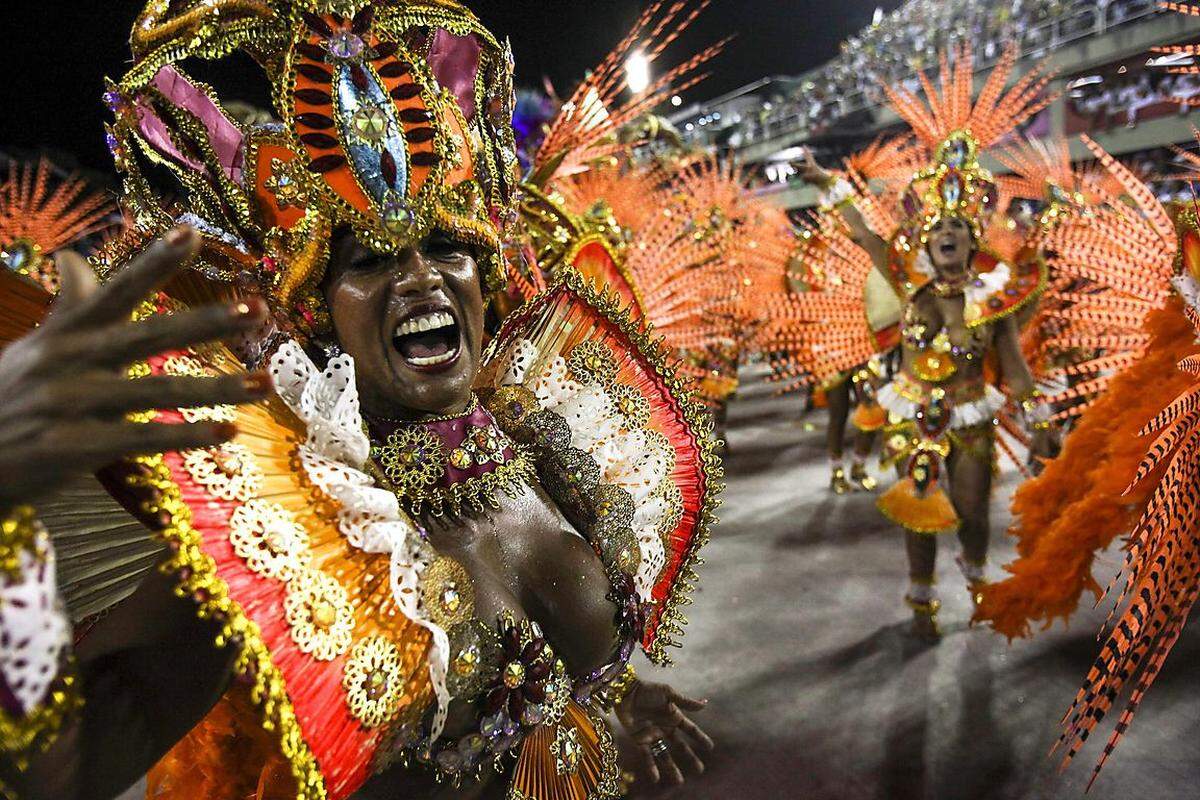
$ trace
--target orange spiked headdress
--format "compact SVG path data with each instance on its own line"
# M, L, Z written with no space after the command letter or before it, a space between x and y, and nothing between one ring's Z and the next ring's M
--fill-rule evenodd
M1007 49L976 99L972 100L975 63L969 45L955 50L953 67L949 55L943 52L940 62L940 90L926 75L919 75L925 99L903 87L887 88L888 98L896 113L910 125L914 135L933 157L931 163L916 174L904 199L905 212L925 225L942 216L959 216L971 222L979 233L997 207L998 193L991 174L978 162L982 151L995 145L1028 119L1046 107L1053 100L1043 92L1050 79L1042 67L1036 67L1004 91L1017 59L1017 50Z
M484 251L485 282L490 290L503 284L502 245L515 185L516 158L511 125L512 57L466 8L451 0L153 0L138 19L133 32L134 67L106 96L117 117L108 140L126 180L128 202L140 227L155 231L185 220L205 234L203 268L207 277L230 281L250 273L261 283L259 289L302 333L315 327L316 285L323 274L332 230L347 225L370 247L384 253L406 248L437 227ZM178 66L186 59L221 59L239 50L250 55L269 79L275 120L263 124L238 122L220 103L215 91L190 79ZM164 192L159 177L173 178L173 186Z
M1000 203L999 186L980 161L984 149L994 146L1053 100L1044 91L1050 79L1042 66L1035 67L1005 90L1018 56L1014 47L1007 50L973 101L974 61L968 45L954 51L953 67L949 55L943 52L940 62L940 90L925 74L920 76L925 99L903 87L888 88L888 97L896 113L912 127L913 135L930 156L930 163L916 173L900 201L906 220L892 238L891 268L896 283L910 296L934 278L924 245L928 231L941 218L952 216L964 219L973 227L979 249L972 267L978 276L1001 269L992 282L1005 285L987 299L986 306L968 309L971 321L976 324L1001 314L1012 313L1044 288L1044 266L1029 253L1020 253L1015 273L985 248L985 232ZM901 150L903 157L910 158L912 154Z

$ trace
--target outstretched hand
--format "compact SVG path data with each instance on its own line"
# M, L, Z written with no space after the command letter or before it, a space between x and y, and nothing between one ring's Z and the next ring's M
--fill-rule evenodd
M810 149L806 149L804 156L798 168L798 176L806 182L819 187L828 186L832 181L834 175L818 164L813 153Z
M186 226L168 233L101 287L84 259L67 251L56 259L63 287L55 307L41 326L0 353L0 507L35 500L37 496L56 488L74 475L94 471L124 457L217 445L234 437L236 429L227 423L139 424L126 420L126 413L161 408L193 408L249 402L266 396L271 388L268 376L259 374L206 378L159 376L130 380L123 371L128 365L162 352L226 338L255 329L265 318L266 308L261 299L241 302L229 307L214 306L131 322L135 308L197 255L199 236Z
M1061 452L1062 446L1059 432L1055 429L1042 429L1035 432L1032 438L1029 449L1029 463L1035 475L1039 475L1044 468L1045 462L1057 458Z
M654 783L665 782L680 785L684 782L684 772L681 765L697 776L705 771L703 757L714 750L713 740L683 712L697 712L704 709L708 702L687 698L665 684L639 681L616 710L618 718L635 743L646 772Z

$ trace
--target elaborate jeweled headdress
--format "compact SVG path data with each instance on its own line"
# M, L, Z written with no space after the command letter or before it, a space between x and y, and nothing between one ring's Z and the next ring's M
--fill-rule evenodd
M1018 56L1016 49L1007 49L989 76L978 97L973 100L975 66L970 46L964 46L950 54L943 52L940 61L940 91L924 73L919 76L925 99L905 87L889 87L886 91L894 111L912 127L913 136L929 151L930 164L915 175L904 200L905 212L927 224L940 216L953 215L965 218L980 229L986 225L986 217L995 209L996 187L991 175L979 162L981 152L1002 140L1021 124L1045 108L1054 98L1043 92L1050 80L1043 67L1034 67L1005 92Z
M108 142L124 175L129 206L139 227L153 233L181 221L191 223L205 235L200 271L216 281L248 283L272 302L278 315L302 334L319 327L321 303L314 292L326 265L333 230L347 225L371 248L384 253L406 248L437 228L482 249L486 288L503 285L503 228L510 220L516 161L512 130L512 67L510 55L464 6L449 0L153 0L138 19L133 34L134 68L105 95L116 116ZM249 55L270 81L274 119L266 123L240 122L221 105L214 90L189 78L178 65L188 59L220 60L239 51Z
M909 124L918 144L925 149L930 162L915 174L900 200L905 219L893 236L893 270L898 284L910 295L934 278L924 245L927 232L938 220L951 215L968 221L983 252L988 224L999 209L999 189L992 175L980 162L983 152L1009 135L1021 124L1045 108L1054 99L1044 91L1051 77L1038 65L1005 90L1018 56L1016 48L1007 49L974 100L974 61L968 45L953 52L953 67L949 54L943 53L940 62L940 91L926 75L919 75L925 98L903 87L887 88L888 100L898 115ZM1041 286L1036 267L1016 279L1028 285L1013 287L1025 297ZM1008 301L998 300L1004 308L990 309L995 312L1011 311ZM977 265L977 273L995 267L994 262L984 267ZM911 150L904 149L903 158L911 158ZM978 318L990 316L985 309ZM986 260L997 262L993 254Z

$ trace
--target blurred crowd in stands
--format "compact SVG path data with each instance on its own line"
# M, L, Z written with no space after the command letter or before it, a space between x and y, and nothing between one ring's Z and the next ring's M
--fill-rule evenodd
M917 85L916 73L937 65L938 51L953 42L974 42L979 69L989 69L1000 57L1007 44L1018 44L1022 55L1040 56L1063 44L1096 34L1159 10L1157 0L912 0L843 44L842 53L817 74L808 76L789 96L776 97L751 119L739 120L743 143L798 129L820 134L821 129L854 113L881 105L884 85Z
M1079 132L1105 130L1122 125L1132 128L1141 120L1173 113L1185 114L1200 105L1200 75L1186 74L1169 74L1156 70L1105 77L1100 75L1084 77L1074 82L1068 100L1068 110L1078 118Z

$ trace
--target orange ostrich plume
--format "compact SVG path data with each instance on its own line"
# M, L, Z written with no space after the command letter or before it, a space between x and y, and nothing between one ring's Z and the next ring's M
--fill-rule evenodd
M113 209L104 194L90 191L85 181L72 177L56 181L54 168L48 160L42 159L35 165L10 163L7 180L0 186L0 246L3 250L2 260L10 269L33 278L49 291L57 292L57 278L47 256L109 226L108 219Z
M1076 416L1105 388L1113 373L1140 359L1149 340L1144 328L1146 316L1169 299L1179 245L1174 225L1167 211L1133 172L1110 156L1092 140L1084 136L1085 143L1135 206L1116 203L1088 209L1078 208L1046 232L1043 241L1051 268L1057 276L1074 279L1073 288L1058 295L1064 307L1055 314L1063 332L1045 342L1047 347L1097 354L1048 374L1047 378L1076 377L1077 383L1047 400L1068 407L1059 416Z
M530 181L543 186L553 174L571 175L588 169L592 163L609 158L623 151L626 146L618 141L617 132L623 127L663 104L669 96L690 88L707 77L698 70L724 48L724 41L709 47L662 74L641 92L626 101L621 96L628 88L626 64L631 55L639 54L651 64L660 59L666 50L712 1L703 0L690 6L686 0L655 0L641 15L631 31L580 84L551 124L546 137L536 154Z
M817 222L803 224L802 243L793 265L796 269L791 277L798 290L764 299L762 314L768 321L758 336L759 348L770 355L773 381L778 382L782 391L823 383L868 360L882 348L867 323L864 293L868 278L874 268L869 254L851 240L845 223L836 211L820 216Z
M1023 138L1019 142L996 152L995 156L1013 174L997 177L1003 192L1011 197L1041 201L1053 204L1079 204L1091 206L1114 202L1125 193L1125 186L1098 161L1080 166L1073 164L1068 142L1062 138L1044 140Z
M973 100L974 60L969 45L955 50L953 68L947 53L943 52L940 61L940 91L925 74L918 75L925 95L924 101L915 93L901 86L886 88L889 100L897 114L907 122L920 142L932 152L952 134L959 131L969 132L981 149L991 147L1051 103L1055 97L1044 92L1051 79L1043 64L1030 70L1009 89L1005 89L1019 56L1016 46L1006 48L999 62L990 74L977 99Z
M1192 377L1192 384L1146 426L1141 435L1158 435L1139 468L1131 490L1156 475L1153 494L1132 534L1123 571L1126 577L1124 588L1115 604L1100 653L1065 719L1060 744L1067 748L1064 766L1073 758L1128 684L1135 688L1094 770L1092 783L1125 732L1144 697L1178 639L1200 591L1200 498L1195 489L1200 483L1200 353L1183 359L1178 368ZM1200 316L1189 306L1185 314L1200 335Z

